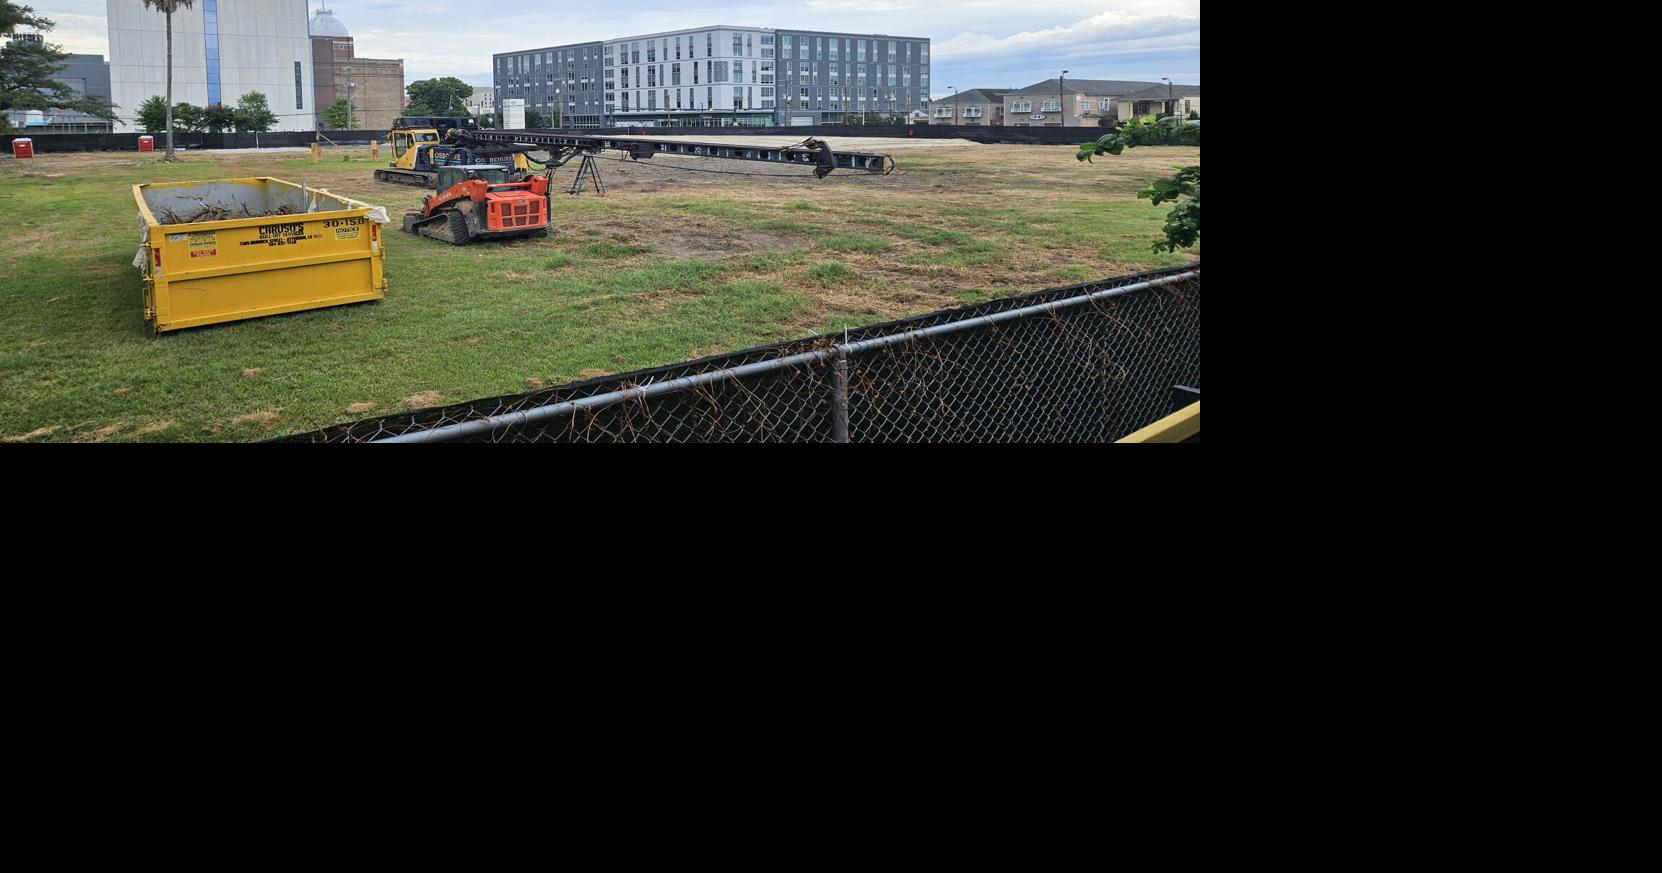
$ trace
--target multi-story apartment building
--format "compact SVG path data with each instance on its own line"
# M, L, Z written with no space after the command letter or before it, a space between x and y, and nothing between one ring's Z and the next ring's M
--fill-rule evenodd
M595 41L493 55L494 102L499 108L508 99L524 99L526 111L539 113L543 126L585 127L602 127L604 122L602 42Z
M686 126L758 126L842 123L857 115L905 115L926 105L929 85L929 39L730 26L721 25L495 55L496 102L519 97L543 114L545 123L581 127L640 124Z
M312 47L308 30L307 0L198 0L193 6L173 12L173 100L206 107L217 104L234 106L243 95L256 90L264 94L277 119L276 130L314 130L315 120ZM164 94L166 79L166 17L135 0L106 0L110 61L111 97L121 115L115 132L133 132L138 108L147 98Z
M956 93L954 96L939 98L931 103L928 112L928 123L933 124L953 124L991 126L1000 126L1005 123L1003 97L1011 89L995 89L980 88Z
M1052 78L1003 95L1006 124L1013 126L1071 126L1096 127L1103 117L1122 121L1141 114L1171 114L1155 108L1162 106L1187 112L1189 107L1199 111L1199 86L1173 85L1169 89L1176 99L1167 101L1168 85L1157 82Z

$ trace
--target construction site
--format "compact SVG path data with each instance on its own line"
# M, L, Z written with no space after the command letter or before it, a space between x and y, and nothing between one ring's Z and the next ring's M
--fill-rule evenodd
M28 159L0 158L0 253L10 268L0 280L0 438L7 442L248 441L1108 441L1127 438L1191 403L1198 441L1199 249L1157 254L1167 213L1137 193L1199 158L1199 147L1167 144L1082 163L1072 147L896 137L668 136L631 141L517 130L489 136L409 123L375 145L186 150L171 164L150 153L36 151Z

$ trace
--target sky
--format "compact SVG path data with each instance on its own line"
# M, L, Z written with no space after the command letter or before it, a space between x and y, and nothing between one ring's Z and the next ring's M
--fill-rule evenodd
M424 0L327 0L325 4L353 37L357 56L404 59L406 82L449 75L479 86L491 85L491 54L562 44L713 25L734 25L927 37L932 40L931 85L934 97L949 97L952 89L1023 87L1068 71L1071 78L1159 81L1164 76L1180 84L1200 84L1200 0L1022 0L799 0L794 4L643 1L638 3L547 4L548 15L536 15L535 4L516 4L512 16L480 12L490 7ZM106 0L20 0L58 24L47 38L72 53L107 54ZM314 12L323 0L307 0Z

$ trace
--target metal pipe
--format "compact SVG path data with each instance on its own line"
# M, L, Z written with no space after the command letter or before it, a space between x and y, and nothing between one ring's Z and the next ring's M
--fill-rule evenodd
M848 355L845 346L838 346L832 369L834 390L833 399L833 441L839 443L849 443L848 427L849 423L848 388Z
M1065 299L862 341L849 342L822 349L612 392L521 411L453 424L374 441L378 443L443 442L486 433L503 428L538 423L572 414L580 409L594 410L632 399L643 399L721 381L782 370L792 366L833 358L834 407L833 437L836 442L847 442L847 360L851 355L912 341L979 328L1069 308L1097 300L1162 286L1197 277L1199 270L1188 271Z
M447 441L480 434L506 427L537 423L561 417L583 409L597 409L630 399L643 399L728 379L777 371L796 365L825 359L835 353L832 347L775 359L749 364L607 393L532 409L405 434L374 442L379 443L412 443Z

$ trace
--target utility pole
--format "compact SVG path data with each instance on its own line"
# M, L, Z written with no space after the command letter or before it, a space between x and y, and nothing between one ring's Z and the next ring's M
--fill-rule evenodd
M956 125L960 123L958 115L959 111L958 106L958 93L955 86L947 86L954 92L953 111L953 124Z
M1065 127L1066 123L1066 118L1064 104L1064 97L1063 84L1065 77L1070 71L1064 69L1058 81L1058 108L1059 126Z
M1168 83L1168 115L1176 115L1172 80L1168 77L1161 78Z

